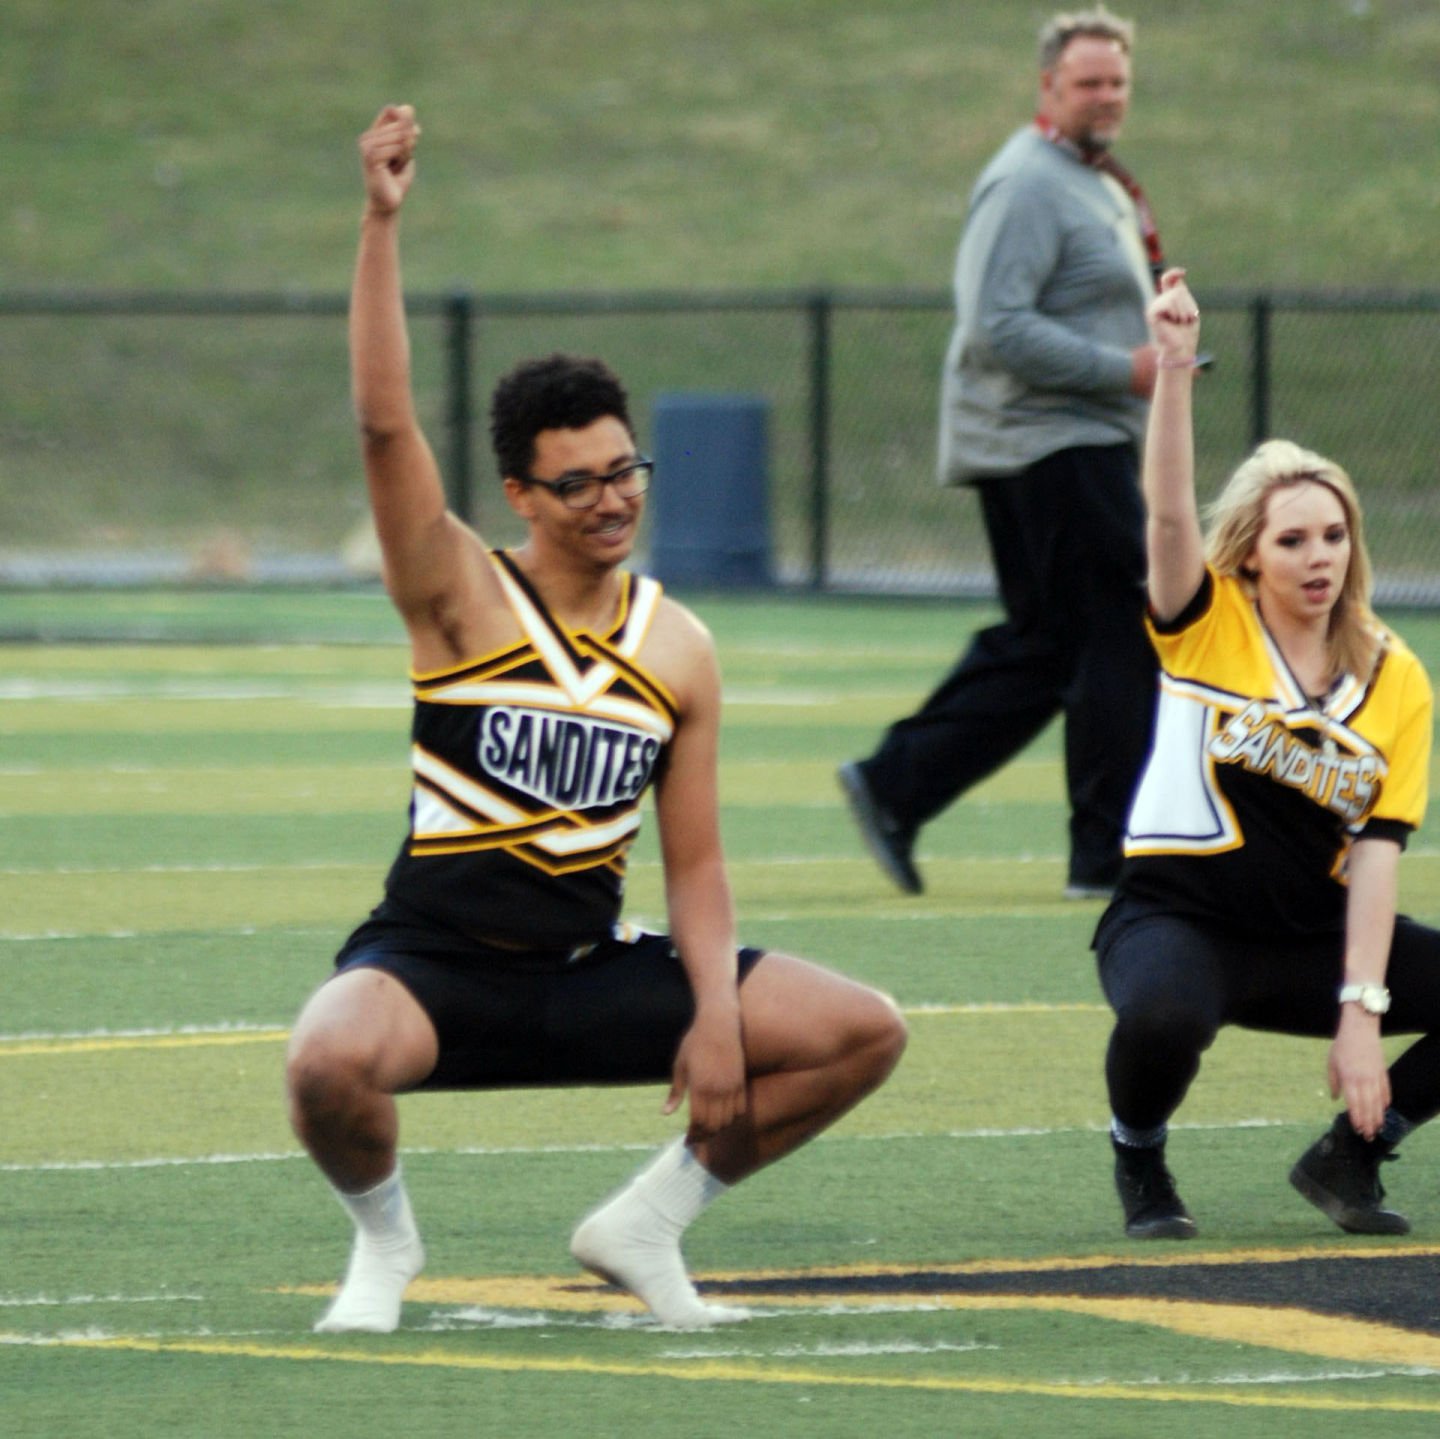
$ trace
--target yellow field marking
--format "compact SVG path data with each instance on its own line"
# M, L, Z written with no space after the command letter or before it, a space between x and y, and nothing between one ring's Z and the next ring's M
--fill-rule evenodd
M791 1271L708 1271L700 1280L718 1284L744 1282L752 1287L734 1302L754 1301L773 1306L817 1306L832 1303L873 1304L891 1302L917 1273L936 1276L978 1276L1020 1273L1059 1274L1123 1266L1128 1268L1221 1267L1272 1264L1306 1260L1428 1258L1440 1256L1440 1246L1415 1244L1380 1247L1306 1246L1143 1256L1109 1254L1047 1257L1038 1259L1002 1258L945 1263L820 1266ZM643 1312L643 1306L628 1295L597 1280L579 1275L572 1278L545 1276L421 1277L407 1289L407 1299L438 1304L580 1312ZM836 1279L898 1281L892 1288L878 1286L868 1292L796 1292L794 1286ZM332 1296L333 1284L286 1286L274 1292L320 1297ZM927 1302L973 1297L925 1294ZM762 1288L768 1280L777 1287L773 1292ZM916 1295L906 1292L905 1299L915 1303Z
M919 1273L930 1275L976 1275L1024 1272L1049 1273L1115 1267L1134 1269L1277 1264L1303 1260L1375 1259L1440 1257L1440 1246L1422 1243L1383 1245L1301 1245L1290 1247L1263 1246L1244 1249L1199 1251L1171 1250L1157 1254L1103 1253L1081 1256L1044 1256L1036 1258L990 1258L948 1263L883 1263L809 1267L793 1271L708 1271L705 1278L713 1282L758 1281L802 1282L808 1279L905 1277Z
M1440 1415L1440 1400L1344 1399L1315 1395L1268 1395L1240 1390L1209 1390L1114 1383L1081 1384L1020 1379L860 1375L716 1360L644 1362L621 1362L535 1356L504 1356L434 1350L403 1353L370 1349L332 1349L313 1344L264 1344L247 1341L78 1336L38 1341L52 1348L310 1362L334 1362L380 1366L676 1380L688 1382L740 1382L793 1386L958 1393L1157 1403L1214 1404L1240 1408L1357 1413L1412 1413ZM18 1342L37 1343L23 1336L0 1336Z
M287 1042L289 1030L275 1028L239 1031L219 1030L164 1034L64 1036L8 1039L0 1038L0 1059L11 1057L156 1049L156 1050ZM1106 1006L1088 1002L1064 1003L1022 1002L1018 1003L926 1004L902 1007L902 1013L913 1018L968 1016L993 1016L1101 1012Z
M282 1029L248 1031L231 1031L154 1035L83 1036L47 1039L0 1040L0 1058L40 1055L195 1048L199 1047L281 1043L289 1039L289 1031Z
M1084 1314L1122 1322L1147 1324L1190 1336L1231 1344L1236 1343L1344 1361L1440 1368L1440 1337L1382 1323L1322 1314L1302 1308L1150 1298L1097 1298L1036 1296L1027 1306Z
M1304 1247L1123 1260L1111 1256L1063 1257L1034 1261L1007 1259L929 1266L852 1266L759 1274L745 1272L707 1276L714 1282L748 1280L747 1292L731 1300L768 1307L816 1307L836 1305L861 1309L902 1303L920 1307L966 1310L1036 1310L1071 1313L1118 1322L1146 1324L1194 1337L1348 1361L1440 1368L1440 1337L1369 1320L1324 1314L1297 1307L1138 1296L1097 1296L1054 1294L961 1294L907 1289L918 1270L928 1275L976 1275L1027 1272L1063 1274L1124 1264L1137 1268L1266 1264L1308 1259L1434 1257L1440 1251L1432 1246L1411 1245L1385 1249ZM406 1293L412 1301L491 1308L567 1312L643 1312L643 1307L629 1295L589 1278L567 1279L533 1276L417 1279ZM798 1290L793 1286L838 1277L881 1282L863 1291ZM324 1298L334 1291L330 1285L294 1287L278 1291Z

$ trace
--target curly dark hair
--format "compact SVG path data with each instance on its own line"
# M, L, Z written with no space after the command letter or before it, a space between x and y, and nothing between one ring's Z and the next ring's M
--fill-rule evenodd
M619 419L633 436L626 391L615 373L599 359L556 353L544 358L522 362L498 381L491 399L490 435L501 478L527 476L534 459L536 435L547 429L578 429L608 415Z

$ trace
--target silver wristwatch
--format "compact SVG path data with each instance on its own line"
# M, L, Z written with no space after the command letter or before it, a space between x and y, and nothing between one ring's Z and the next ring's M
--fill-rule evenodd
M1338 1001L1341 1005L1351 1002L1358 1003L1363 1010L1373 1015L1383 1015L1389 1010L1391 1002L1390 991L1384 985L1365 983L1345 983L1338 989Z

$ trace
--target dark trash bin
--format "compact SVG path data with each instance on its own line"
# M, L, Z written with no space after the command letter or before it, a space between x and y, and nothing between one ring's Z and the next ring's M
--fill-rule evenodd
M664 583L676 587L766 587L773 584L769 504L768 401L762 397L742 394L676 392L657 395L652 413L656 476L650 498L652 537L649 570Z

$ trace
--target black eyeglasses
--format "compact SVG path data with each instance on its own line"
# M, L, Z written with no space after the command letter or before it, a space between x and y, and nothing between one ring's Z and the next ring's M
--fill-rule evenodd
M620 499L633 499L644 493L649 487L654 463L649 457L641 456L605 475L573 475L551 480L528 476L521 477L523 483L543 487L555 494L566 507L576 511L595 507L599 502L606 484L612 485Z

